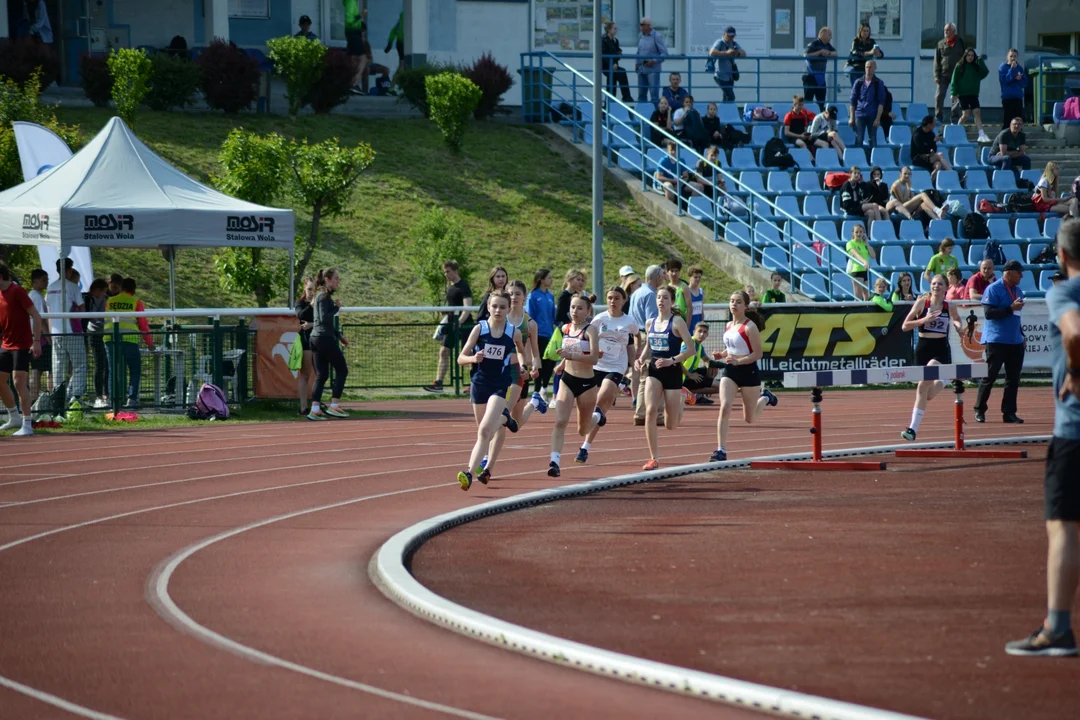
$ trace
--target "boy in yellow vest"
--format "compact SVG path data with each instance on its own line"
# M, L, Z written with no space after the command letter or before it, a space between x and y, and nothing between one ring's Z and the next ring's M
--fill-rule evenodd
M129 383L127 393L127 407L132 408L138 407L141 376L141 356L137 338L141 334L151 352L154 348L152 338L149 334L148 321L144 318L120 318L119 323L121 334L120 353L129 375ZM137 282L132 278L124 278L121 283L121 293L108 298L106 305L106 312L133 312L145 310L143 304L135 295ZM107 339L106 348L108 353L110 367L113 367L112 353L115 345ZM108 329L106 335L108 339Z

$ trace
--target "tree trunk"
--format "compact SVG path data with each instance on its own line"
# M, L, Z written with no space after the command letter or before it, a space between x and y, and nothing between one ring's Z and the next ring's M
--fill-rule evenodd
M261 277L260 269L262 264L261 259L262 248L250 248L253 273L256 279L253 284L253 292L256 299L257 307L264 308L268 307L270 290L259 278Z
M295 275L299 283L303 282L304 274L309 263L314 250L318 242L318 234L320 222L322 202L315 202L313 209L311 232L303 255L300 260L296 268Z

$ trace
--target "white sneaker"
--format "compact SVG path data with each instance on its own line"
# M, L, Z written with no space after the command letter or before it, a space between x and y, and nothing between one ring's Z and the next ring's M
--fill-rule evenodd
M10 414L6 423L0 427L0 431L19 428L22 424L21 418L16 411L15 413Z
M109 407L108 403L102 398L96 398L93 404L93 409L103 409Z
M978 135L977 142L982 143L986 143L988 144L992 142L990 138L986 134L984 130L981 130Z
M34 433L31 425L23 424L20 430L19 430L13 434L13 437L23 437L32 436Z

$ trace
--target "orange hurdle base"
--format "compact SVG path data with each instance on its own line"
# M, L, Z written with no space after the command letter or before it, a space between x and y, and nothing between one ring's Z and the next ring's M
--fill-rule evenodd
M866 461L835 461L812 460L808 461L751 461L751 469L769 469L815 471L877 471L886 470L887 466L886 462Z

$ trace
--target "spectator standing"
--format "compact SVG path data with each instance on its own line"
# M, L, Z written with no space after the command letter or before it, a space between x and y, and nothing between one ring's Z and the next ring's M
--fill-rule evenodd
M663 88L661 95L668 100L670 107L675 108L681 108L683 105L683 100L689 95L689 91L685 88L681 88L681 74L677 72L672 72L669 76L669 86Z
M307 15L301 15L298 22L299 30L295 35L295 37L301 37L313 40L318 41L318 37L315 33L311 31L311 27L312 23L311 18Z
M826 75L829 63L826 58L835 57L839 54L831 43L832 35L831 28L823 27L818 31L817 38L806 45L804 62L808 73L803 77L804 93L807 100L814 100L823 105L826 100Z
M840 187L841 205L848 215L854 217L865 217L868 222L876 220L888 220L888 215L885 209L874 201L873 190L868 183L863 182L862 170L857 166L852 166L849 171L849 179Z
M0 426L0 430L18 429L14 436L28 436L33 434L31 409L32 399L30 395L27 380L31 358L40 356L40 333L43 321L26 291L15 282L11 270L6 264L0 263L0 398L8 414L7 422ZM16 409L16 399L8 383L13 382L22 409L21 416Z
M978 271L969 278L966 284L967 299L981 302L985 289L997 279L994 270L994 262L990 259L984 259L980 262Z
M645 272L645 279L641 286L632 294L630 301L630 314L637 323L642 332L637 342L648 343L645 331L647 321L655 319L659 314L656 299L657 289L664 283L664 270L658 265L650 265ZM641 372L638 385L636 389L635 414L634 425L644 427L646 410L644 401L646 380L648 376L648 372ZM661 408L657 423L662 424L663 410Z
M366 26L361 32L361 39L362 53L359 59L359 65L360 87L353 90L354 94L368 94L371 78L374 74L379 76L376 82L376 88L389 86L391 74L389 67L374 62L372 50L367 35Z
M638 101L649 99L654 103L658 103L660 95L659 81L663 60L669 53L662 37L653 27L651 19L647 17L643 17L640 22L640 34L638 40L636 68L638 79Z
M1026 639L1008 643L1005 648L1007 654L1026 656L1076 656L1078 652L1071 621L1071 612L1080 582L1080 471L1080 387L1080 244L1080 224L1064 224L1057 234L1058 261L1069 279L1062 284L1052 288L1047 297L1050 320L1050 346L1055 403L1055 423L1046 463L1044 515L1048 540L1047 573L1047 613L1041 626Z
M855 129L856 139L855 146L862 146L864 134L868 135L867 145L872 148L876 145L877 130L881 124L881 117L885 109L886 91L885 83L875 76L876 64L875 60L868 60L865 64L864 77L853 85L850 96L850 114L849 125Z
M837 130L837 124L838 110L836 106L830 105L824 112L814 117L808 131L813 145L820 148L833 147L837 153L839 161L843 162L843 154L846 147Z
M913 290L913 277L908 271L901 272L897 282L897 288L893 292L891 298L892 302L907 301L914 301L916 297Z
M650 117L650 141L656 146L662 147L666 145L669 140L660 130L666 131L667 133L674 134L672 109L666 98L661 97L656 108Z
M1015 117L1023 117L1023 112L1025 93L1028 77L1025 70L1018 60L1018 51L1014 47L1008 51L1006 61L1001 64L998 69L998 74L1001 93L1003 116L1002 130L1008 128L1010 120Z
M937 142L941 140L941 136L935 133L936 118L928 114L922 120L921 126L913 132L911 146L912 164L929 171L933 174L940 170L949 170L953 169L946 155L937 149Z
M563 288L556 305L555 320L555 325L561 325L571 322L570 311L570 306L574 295L583 292L587 282L587 277L581 269L569 269L565 275Z
M138 343L138 337L141 333L149 349L154 350L152 339L147 331L148 327L131 318L120 318L119 325L121 335L120 350L120 358L126 368L129 380L126 407L137 408L139 403L141 376L141 356ZM136 296L137 284L133 278L124 278L121 283L121 293L107 299L106 312L137 312L141 303ZM107 356L112 367L114 343L106 344ZM123 381L123 372L119 380Z
M854 298L859 301L866 301L869 295L868 272L869 261L876 258L876 251L868 245L865 228L862 224L855 224L852 231L852 237L847 241L845 249L850 257L847 264L847 273L852 279Z
M1017 397L1025 350L1025 338L1022 331L1021 314L1024 304L1024 292L1019 286L1023 271L1022 263L1011 259L1004 265L1002 278L989 285L981 299L985 317L981 339L984 346L987 365L987 376L980 381L975 408L975 422L984 423L990 392L1003 366L1005 370L1005 385L1001 405L1002 416L1005 423L1024 423L1017 415Z
M449 259L443 263L443 271L447 284L445 305L452 307L472 306L472 294L467 280L461 277L459 264L455 260ZM438 393L443 392L445 375L449 367L451 352L457 341L454 333L449 332L449 323L453 313L446 312L442 321L443 331L440 338L441 345L439 354L436 379L432 384L423 388L429 392ZM463 309L458 315L457 330L459 335L471 316L469 311Z
M307 417L310 407L310 398L314 369L314 355L311 343L311 332L314 326L315 277L308 277L304 279L301 293L295 304L295 310L299 324L298 331L298 336L301 342L301 365L296 377L299 402L299 415Z
M87 360L83 338L75 334L70 319L50 319L50 330L53 349L52 366L52 379L55 386L67 381L66 406L74 399L82 396L86 388ZM48 286L47 295L48 306L55 308L63 308L66 302L70 311L81 312L85 311L79 286L71 280L74 271L72 258L57 260L57 273L62 276ZM67 373L70 363L71 375Z
M111 297L120 294L121 290L121 284L123 280L123 276L118 273L112 273L109 278L108 283L107 297Z
M783 277L778 271L771 274L771 287L765 290L762 297L762 304L781 303L786 302L786 297L781 288Z
M347 55L357 58L358 68L354 81L352 90L353 94L362 94L361 84L366 62L365 51L367 25L366 24L367 9L360 10L359 5L359 0L346 0L344 4L344 19Z
M1024 124L1021 117L1015 117L1010 121L1009 128L1001 131L995 139L992 146L998 151L989 158L989 163L996 168L1004 170L1011 169L1018 178L1021 169L1026 170L1031 169L1031 159L1026 153L1026 136L1022 129Z
M960 63L954 68L950 87L950 93L958 98L961 114L957 124L963 125L967 119L970 111L973 115L979 143L989 143L990 141L983 128L979 95L981 83L990 74L983 57L977 56L975 48L967 48Z
M854 84L858 79L864 75L866 60L872 58L878 59L883 57L883 53L875 40L871 38L871 27L865 23L860 25L856 35L853 40L846 67L848 71L850 84Z
M109 407L109 365L104 336L107 326L107 320L103 317L89 318L86 323L86 331L93 359L93 379L95 394L94 408L101 409ZM105 312L108 298L107 293L108 283L99 277L92 282L89 291L85 296L86 312L101 313Z
M492 293L499 291L508 291L508 274L505 268L500 265L495 265L489 274L487 287L483 295L480 300L477 315L477 322L487 319L490 315L490 310L488 307L488 301Z
M533 288L526 299L525 310L529 317L536 322L537 332L538 350L542 358L540 375L534 380L534 395L542 392L546 395L556 363L543 356L554 332L556 308L554 297L550 290L553 284L553 276L548 268L540 268L534 274Z
M40 337L41 355L30 359L29 389L31 397L37 399L42 392L41 379L43 373L49 373L48 391L52 391L51 360L51 347L48 334L41 328L36 328L36 321L32 321ZM40 267L31 271L31 289L28 294L40 316L49 312L45 294L48 284L48 273Z
M714 65L714 81L722 90L724 102L735 102L734 84L738 78L737 66L733 59L737 57L745 57L746 53L735 40L736 32L734 26L728 26L725 30L723 36L714 43L709 52L710 58L715 58Z
M945 276L950 269L959 268L959 261L953 253L955 243L953 239L947 237L939 244L939 252L933 255L929 261L924 272L924 279L930 281L936 275L941 275Z
M944 116L944 100L949 91L952 80L953 71L963 57L965 50L964 41L957 35L955 24L949 23L944 26L944 36L938 43L935 50L933 69L933 77L937 90L935 98L935 116L938 121L951 123L953 107L956 103L956 97L950 97L949 117Z
M633 102L633 97L629 89L628 77L625 70L620 67L618 57L624 53L616 36L618 28L616 23L609 21L604 24L605 33L602 39L602 69L608 81L608 90L614 95L616 83L621 89L622 102L629 103Z
M349 414L339 405L348 373L348 366L341 348L350 344L334 322L342 302L331 297L340 284L340 275L335 268L326 268L318 272L314 280L313 317L310 339L316 375L311 394L311 404L307 419L315 421L325 420L330 417L345 418ZM322 407L322 395L332 367L334 375L331 390L331 404L327 407Z

